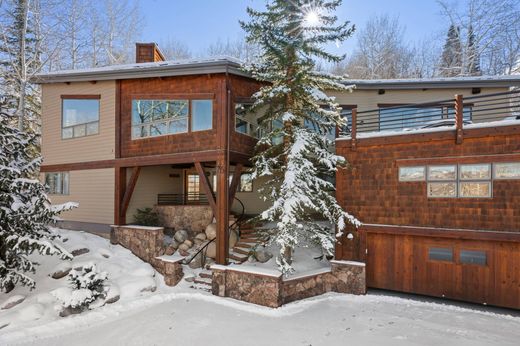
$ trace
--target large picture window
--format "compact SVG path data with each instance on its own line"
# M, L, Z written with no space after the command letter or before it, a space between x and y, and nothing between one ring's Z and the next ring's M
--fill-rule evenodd
M54 173L45 173L45 182L47 189L47 193L54 195L69 195L69 172L56 172Z
M98 134L99 132L99 124L100 102L99 97L95 98L71 98L62 98L62 138L67 139Z
M212 129L212 100L154 100L138 99L132 101L132 139L184 133L189 132L189 124L191 116L191 130L196 131Z
M254 137L258 137L258 128L256 124L256 119L254 119L254 115L251 111L253 103L235 103L235 131L244 134Z

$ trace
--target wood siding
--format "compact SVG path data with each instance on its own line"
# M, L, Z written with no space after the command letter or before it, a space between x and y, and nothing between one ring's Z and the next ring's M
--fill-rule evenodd
M51 165L115 159L115 126L116 90L114 81L103 81L105 82L90 83L86 82L66 84L65 83L47 84L42 84L42 153L44 165ZM62 139L62 95L68 95L77 97L83 95L95 95L100 96L99 134L76 138Z
M394 136L395 142L391 144L375 143L376 138L370 139L358 141L356 152L350 149L350 141L346 140L337 141L336 146L337 153L345 157L349 163L349 168L340 171L337 176L337 196L340 204L364 223L379 224L425 226L451 228L520 232L520 180L493 180L493 198L427 198L427 182L398 182L398 169L400 165L456 163L490 163L498 161L502 162L512 160L511 155L520 154L520 130L515 126L509 135L496 134L497 129L493 128L467 130L463 145L456 145L454 131L433 133L432 137L444 138L440 140L425 141L423 136L416 136L414 141L409 140L414 136ZM473 133L478 133L480 137L473 137ZM443 134L447 134L450 138L446 138ZM377 138L382 140L389 137Z

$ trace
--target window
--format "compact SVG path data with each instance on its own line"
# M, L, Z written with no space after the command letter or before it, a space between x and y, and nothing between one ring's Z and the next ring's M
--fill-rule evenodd
M254 137L258 137L258 126L254 123L256 123L256 119L254 119L254 115L251 111L253 103L235 103L235 131L244 134Z
M515 162L517 163L495 163L494 166L494 178L497 179L520 179L520 162Z
M158 136L168 134L184 133L188 131L188 100L133 100L132 105L132 139L153 136Z
M199 131L212 129L212 120L213 116L212 107L212 100L192 100L192 108L191 131Z
M461 250L460 253L460 263L465 264L473 264L480 265L484 266L487 265L487 257L486 252L482 251L468 250Z
M192 201L199 200L200 198L200 178L198 174L188 174L187 177L186 187L187 189L187 199L188 201Z
M45 182L47 189L47 193L55 195L69 195L69 172L57 172L55 173L45 173Z
M429 248L429 252L428 257L429 255L429 260L446 261L452 262L453 260L453 250L450 248L443 248L431 247L433 248Z
M456 182L457 178L457 166L453 165L443 165L441 166L428 166L428 178L427 193L428 197L440 198L445 197L457 197L457 186Z
M242 175L241 173L240 181L239 192L251 192L253 191L253 187L252 174L250 173L243 173Z
M464 164L459 166L459 176L460 180L459 185L459 197L465 197L482 198L491 197L491 164Z
M62 98L62 138L65 139L94 135L99 133L99 111L100 103L99 98L94 98L90 99L84 98L80 98L76 99L72 98Z
M425 179L425 167L423 166L419 166L415 167L400 167L399 170L399 181L424 181Z

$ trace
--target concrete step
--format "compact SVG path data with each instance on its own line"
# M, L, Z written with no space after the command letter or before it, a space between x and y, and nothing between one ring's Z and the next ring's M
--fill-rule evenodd
M232 252L230 252L229 257L229 259L232 259L237 261L241 263L245 262L248 258L248 256L246 255L236 253Z
M233 252L236 253L245 255L249 255L250 251L251 253L251 248L243 248L235 246L233 249Z
M206 278L206 279L199 277L194 279L194 283L202 285L207 285L205 286L211 287L212 285L212 280Z
M203 271L198 275L202 278L208 279L212 279L212 272L210 271Z
M251 242L243 241L244 240L237 242L235 245L235 247L244 248L252 248L259 244L256 242Z

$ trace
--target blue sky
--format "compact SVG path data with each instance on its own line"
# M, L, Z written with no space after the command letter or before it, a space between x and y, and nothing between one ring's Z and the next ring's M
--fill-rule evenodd
M205 47L218 40L235 39L241 37L243 33L238 23L239 19L248 20L246 9L248 5L254 8L262 8L266 0L142 0L141 6L145 22L141 40L160 42L170 37L185 43L195 55L202 54ZM439 5L433 0L344 0L342 5L337 14L341 20L349 20L359 28L372 16L387 13L392 16L399 16L400 21L406 28L405 38L411 42L435 35L442 35L447 25L439 14ZM337 49L336 53L350 53L355 44L355 36Z

